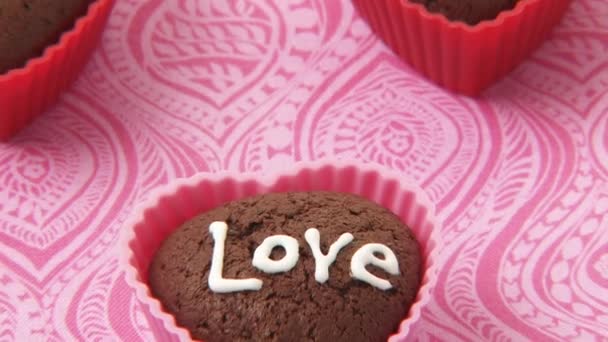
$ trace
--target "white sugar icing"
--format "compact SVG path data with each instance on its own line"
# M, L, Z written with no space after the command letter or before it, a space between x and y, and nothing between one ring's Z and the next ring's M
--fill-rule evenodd
M359 248L351 258L350 268L352 277L382 290L388 290L392 288L392 284L388 280L377 277L366 270L366 265L373 265L382 269L392 275L399 275L398 261L393 251L385 245L377 243L369 243ZM217 221L210 224L209 230L214 240L214 244L208 282L208 286L213 292L224 293L243 291L259 291L263 284L262 280L256 278L238 279L223 278L223 266L226 240L228 225L224 222ZM272 274L289 271L295 267L299 259L299 242L294 238L287 235L274 235L264 239L254 252L252 265L263 272ZM304 237L308 244L315 260L315 280L320 283L326 282L329 278L329 268L335 261L340 251L347 245L353 241L354 237L351 233L344 233L330 246L327 255L323 254L320 249L320 232L315 228L310 228L305 231ZM279 260L272 260L270 256L273 249L281 246L285 251L285 255ZM374 254L382 254L384 258L379 258Z
M342 234L329 248L327 255L323 254L320 249L320 232L315 228L308 228L305 233L305 239L310 247L315 260L315 278L318 283L325 283L329 278L329 268L335 261L340 250L353 241L353 235L349 233Z
M242 279L229 279L223 278L223 267L225 243L228 227L225 222L216 221L210 224L209 230L212 235L215 242L213 250L211 267L208 280L208 286L213 292L222 293L226 293L242 291L255 291L260 290L263 284L262 280L254 278Z
M393 251L385 245L377 243L371 243L363 246L357 250L351 259L351 272L353 277L369 284L382 290L387 290L392 288L391 283L374 275L367 271L365 267L370 264L380 268L393 275L399 275L399 268L398 261ZM378 253L383 255L384 259L379 258L373 253Z
M264 239L264 241L255 250L252 262L253 266L267 273L275 273L286 272L292 269L297 264L299 257L299 245L296 239L287 235L274 235ZM285 250L285 255L279 260L272 260L270 256L273 249L280 246Z

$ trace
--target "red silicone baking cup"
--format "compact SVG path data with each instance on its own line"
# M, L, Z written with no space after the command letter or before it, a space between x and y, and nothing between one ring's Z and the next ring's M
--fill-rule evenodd
M404 0L353 0L354 5L376 34L405 61L418 71L436 83L453 91L469 95L476 95L510 72L546 39L551 30L561 19L571 0L520 0L514 9L502 12L496 19L482 22L474 26L470 26L462 22L451 22L443 15L429 12L423 5Z
M276 192L322 190L357 194L386 207L402 219L412 230L420 245L423 261L423 272L421 286L414 303L397 331L388 341L402 341L415 330L421 314L421 310L429 301L432 289L436 281L440 241L439 234L439 224L434 215L434 207L423 191L402 175L376 166L354 162L333 162L319 161L296 164L293 169L272 174L217 173L213 174L203 173L187 179L179 180L155 192L145 204L140 207L126 223L121 242L121 266L126 270L126 281L135 290L137 298L147 306L147 318L157 340L168 341L192 341L191 335L187 330L177 325L172 315L164 311L160 302L152 296L147 283L148 268L155 253L164 239L172 232L192 217L228 202L263 193Z
M4 74L0 74L0 141L6 140L25 126L56 101L59 96L74 80L85 64L98 41L113 5L114 0L96 0L89 7L87 13L76 21L73 28L62 35L57 43L46 48L42 56L29 60L24 67L10 70Z

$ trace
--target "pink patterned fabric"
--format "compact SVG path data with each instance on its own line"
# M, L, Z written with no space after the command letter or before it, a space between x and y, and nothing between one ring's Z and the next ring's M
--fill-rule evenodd
M437 288L422 315L421 340L581 340L605 340L608 335L608 2L604 0L574 0L566 17L546 44L507 78L476 100L447 93L416 75L375 38L347 0L234 1L160 0L118 0L99 49L71 91L65 94L59 104L7 144L0 145L0 341L122 340L151 341L155 336L141 311L145 309L125 282L117 261L118 238L125 218L157 186L200 171L237 170L257 171L276 170L297 161L327 157L356 159L384 165L416 179L436 205L445 244Z

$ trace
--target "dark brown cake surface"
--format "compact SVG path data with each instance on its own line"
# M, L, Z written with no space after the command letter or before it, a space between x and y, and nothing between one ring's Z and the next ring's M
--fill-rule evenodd
M399 323L404 319L417 293L420 283L421 261L418 244L411 232L395 215L380 206L356 196L329 192L309 192L305 193L280 193L263 195L231 203L203 214L186 223L167 238L155 256L149 271L149 284L154 296L163 303L164 309L174 314L179 325L188 328L194 337L208 342L223 341L384 341L398 330ZM298 243L299 259L293 268L283 273L268 274L251 265L254 253L266 238L278 234L292 236ZM365 269L379 278L389 281L392 287L384 290L351 276L351 257L369 243L384 245L392 250L398 262L399 275L392 275L384 268L368 265ZM263 282L259 290L218 293L211 290L208 283L216 241L209 227L214 222L225 222L227 226L222 277L234 279L255 278ZM315 260L304 234L310 228L317 228L320 238L320 251L327 255L330 246L346 233L352 234L353 240L342 248L329 268L329 278L322 284L315 277ZM274 248L269 259L278 260L286 256L286 249ZM385 255L377 257L384 260L390 259Z
M413 2L422 4L431 12L437 12L442 14L452 21L463 21L470 25L474 25L484 20L490 20L496 18L500 12L513 8L518 0L409 0Z
M72 27L76 19L85 13L87 7L93 0L0 0L0 74L15 68L21 67L30 59L40 56L46 47L57 42L61 34Z

